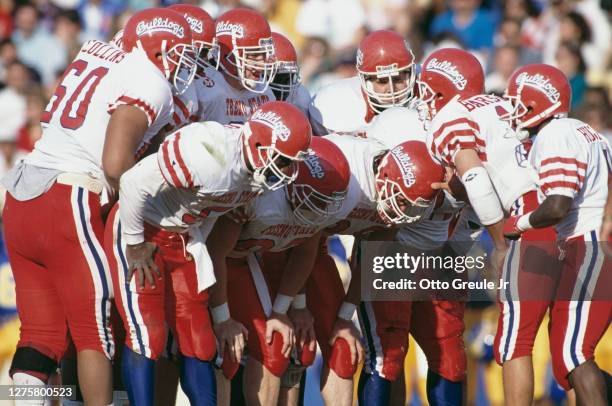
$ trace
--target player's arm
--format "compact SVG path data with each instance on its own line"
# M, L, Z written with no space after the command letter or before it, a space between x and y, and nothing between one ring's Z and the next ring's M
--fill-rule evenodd
M491 265L494 272L498 272L502 267L507 247L504 235L504 213L499 199L488 174L475 150L467 148L457 151L454 157L454 165L459 176L463 184L471 206L476 213L481 223L488 231L493 243L493 251L491 255Z
M612 184L612 177L610 173L608 173L608 193L606 205L604 211L604 216L602 220L602 224L600 232L600 238L603 243L602 245L604 250L608 256L612 256L612 249L608 243L612 236L612 193L610 193L611 188Z
M102 164L105 176L108 182L115 191L119 188L120 179L123 173L133 166L135 162L135 154L149 126L148 117L142 110L134 106L128 105L120 105L113 111L107 127L102 158Z
M155 156L149 156L137 165L127 171L121 176L119 192L120 217L122 229L122 235L126 244L126 255L129 271L128 282L135 272L138 277L139 286L144 287L145 279L153 289L155 285L155 274L159 275L159 270L153 259L156 249L156 245L150 242L146 242L144 236L144 214L147 199L151 196L150 190L158 190L165 182L158 168Z
M317 255L321 233L319 232L300 245L292 248L290 253L281 278L280 286L273 305L272 312L266 324L266 340L269 345L272 341L273 332L276 331L282 335L283 339L282 353L288 358L296 339L295 337L293 324L287 313L295 297L304 286L313 268ZM301 337L302 345L306 338ZM306 334L311 336L310 329Z
M227 264L226 259L238 241L243 226L236 222L228 215L224 215L217 220L207 239L206 243L214 269L216 283L209 288L210 293L209 302L216 337L219 344L219 350L221 354L225 354L225 348L229 350L234 362L240 362L248 333L244 326L231 318L228 303Z
M355 327L352 321L353 316L360 302L361 282L361 239L356 237L350 261L351 277L349 287L339 311L331 333L330 345L333 345L337 339L344 339L349 346L351 354L351 361L353 365L362 362L364 357L364 350L360 340L360 333ZM393 241L397 233L398 229L393 228L382 231L373 232L369 234L367 239L371 241Z

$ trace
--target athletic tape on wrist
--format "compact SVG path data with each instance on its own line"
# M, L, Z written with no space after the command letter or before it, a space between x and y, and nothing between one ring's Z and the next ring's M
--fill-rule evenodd
M294 297L280 294L278 294L275 299L272 310L276 313L281 314L286 314L290 306L294 299Z
M214 323L216 324L229 320L230 318L229 306L228 306L227 302L222 304L211 309L211 313L213 320Z
M356 309L356 305L348 302L343 302L338 312L338 318L345 319L343 320L351 321L353 317L354 313Z

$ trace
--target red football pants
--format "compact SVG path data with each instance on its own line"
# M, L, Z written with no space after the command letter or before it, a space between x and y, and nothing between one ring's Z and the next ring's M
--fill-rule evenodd
M104 227L100 211L99 196L82 188L55 183L46 193L27 201L17 201L8 192L3 215L4 227L9 258L16 285L16 297L21 326L19 347L32 347L56 361L60 360L67 347L67 327L69 329L77 351L94 350L104 353L109 359L113 356L114 346L109 321L112 288L108 262L102 247Z
M116 205L109 216L105 236L105 248L111 264L111 272L116 294L115 301L126 331L126 345L133 351L152 359L158 359L163 352L167 337L167 326L171 329L178 344L179 351L185 356L207 361L212 360L216 352L216 344L208 310L208 291L198 293L195 263L185 249L189 235L165 231L145 223L145 240L156 244L159 248L154 258L161 274L153 289L147 282L144 288L137 286L137 279L135 275L131 281L127 281L128 269L125 253L125 245L121 237L121 226Z

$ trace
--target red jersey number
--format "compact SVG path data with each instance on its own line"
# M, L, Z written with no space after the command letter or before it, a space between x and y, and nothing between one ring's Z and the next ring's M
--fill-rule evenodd
M71 94L64 107L60 117L60 125L66 129L75 130L79 128L83 125L92 96L100 81L108 72L108 68L104 67L98 67L89 72L76 86L71 92ZM81 78L89 65L85 60L76 60L69 66L61 77L60 82L52 98L53 102L49 104L48 109L41 115L41 122L46 123L50 122L59 106L69 90L66 84L66 80L71 73L74 77ZM75 110L74 104L77 100L81 100Z

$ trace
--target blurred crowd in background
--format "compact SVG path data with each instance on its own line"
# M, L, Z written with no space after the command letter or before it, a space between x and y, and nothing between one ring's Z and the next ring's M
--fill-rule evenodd
M322 86L338 79L355 75L356 46L370 30L392 29L405 36L419 61L435 47L462 47L476 53L486 71L486 91L501 94L511 73L518 67L528 63L545 62L559 67L569 78L573 90L572 114L589 124L612 141L612 32L611 28L612 0L287 0L203 0L186 2L200 5L214 17L232 7L243 6L256 8L267 17L273 29L283 33L291 39L299 53L302 82L313 93ZM14 0L0 0L0 177L4 174L18 158L30 151L41 134L39 119L65 68L75 56L83 42L90 39L109 40L135 10L174 3L170 0L36 0L29 2ZM5 316L15 316L14 310L5 314L11 295L7 289L11 271L1 267L0 272L0 326ZM467 334L478 336L488 331L481 325L489 319L494 324L495 314L488 317L477 310L474 315L480 326ZM468 350L480 357L486 357L481 338L469 342L481 344ZM481 382L485 386L496 386L496 382ZM0 263L6 258L0 248ZM10 342L3 338L0 328L0 342ZM476 380L488 380L484 374ZM0 344L0 364L3 350ZM9 345L6 351L15 349Z

